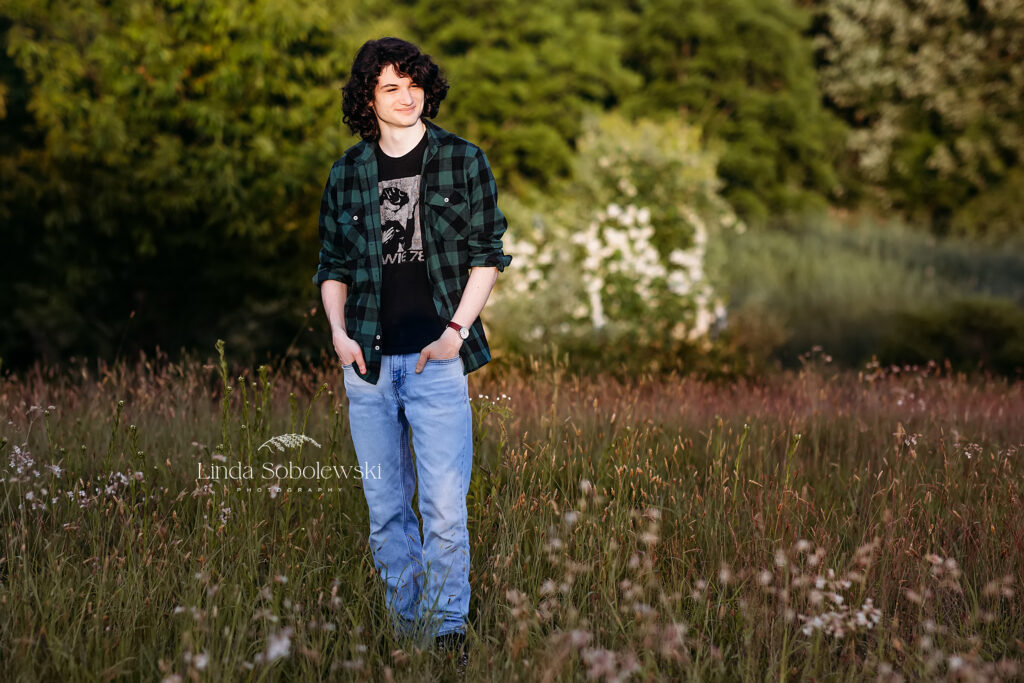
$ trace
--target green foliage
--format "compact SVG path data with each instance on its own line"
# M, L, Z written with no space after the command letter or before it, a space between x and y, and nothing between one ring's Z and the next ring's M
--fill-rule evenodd
M1001 244L1024 239L1024 204L1021 200L1024 195L1024 167L1014 166L1004 177L987 189L968 200L957 208L951 219L950 232L955 235L967 236L995 244Z
M795 366L800 356L816 345L842 365L860 365L875 356L900 363L950 360L963 367L982 361L988 370L1012 373L1013 324L985 326L990 331L979 337L968 323L971 313L949 313L949 301L976 300L992 302L975 308L980 317L1016 319L1008 312L1024 306L1024 286L1018 274L1024 271L1024 250L984 247L961 240L939 240L893 223L843 226L832 220L820 219L774 231L753 231L741 236L724 235L726 260L718 265L722 274L722 292L730 301L729 324L721 342L731 350L727 355L747 359L746 364L762 368L769 360ZM963 351L982 339L990 349L971 358Z
M613 103L619 93L637 85L637 77L621 65L621 39L604 28L604 19L595 11L581 9L575 0L552 0L543 4L509 0L481 3L470 0L425 0L409 7L409 22L415 39L440 62L452 85L448 98L442 105L438 122L485 148L499 182L529 180L540 186L568 174L573 165L573 145L580 134L583 115L590 110L599 110Z
M701 146L699 130L677 122L631 122L613 114L588 121L579 142L579 153L573 181L544 197L531 197L528 203L511 202L505 210L517 228L507 239L506 249L514 256L514 265L502 279L489 323L499 329L498 338L513 351L528 352L551 342L584 361L589 355L607 362L647 363L664 361L694 345L704 345L724 307L712 284L714 273L707 272L705 258L722 227L743 229L726 202L719 197L714 155Z
M315 249L310 226L315 225L320 189L330 163L348 140L341 134L339 89L355 48L374 25L354 20L373 6L365 2L336 11L311 0L272 2L123 1L106 3L84 0L63 4L58 13L32 1L7 2L3 65L6 113L0 162L0 219L5 223L1 261L10 284L0 296L2 336L23 339L14 354L38 352L51 359L72 350L113 355L132 312L131 332L173 347L218 335L217 327L252 320L261 304L277 315L295 316L282 301L310 291L301 274L312 271Z
M905 312L900 315L889 338L884 340L878 359L884 363L925 363L929 361L948 361L953 368L964 370L984 369L1008 375L1024 373L1024 310L1006 300L986 298L973 298L944 302L919 310Z
M725 183L722 193L746 220L761 223L778 213L820 208L839 191L833 169L844 129L834 117L822 108L809 41L802 35L809 25L809 15L784 0L651 0L643 4L637 29L627 34L626 65L644 75L644 87L626 101L630 112L681 114L702 127L706 135L727 141L717 168Z
M867 186L864 191L874 195L884 209L898 209L917 222L931 225L936 231L1001 238L1020 230L1020 165L1024 160L1024 129L1020 113L1024 110L1024 40L1024 0L989 0L921 3L915 0L900 0L888 3L866 3L855 0L821 0L817 3L824 21L817 43L822 52L821 82L833 108L842 114L854 129L846 144L855 164L854 172Z
M925 237L786 226L829 201L872 201L922 227L1006 244L1022 235L1024 69L1021 41L1024 1L858 3L851 0L695 0L550 0L544 3L409 2L386 5L374 0L325 5L315 0L168 0L72 0L56 9L30 0L9 0L0 14L0 237L0 353L8 367L80 353L111 358L134 347L210 346L220 337L241 354L269 350L318 354L326 340L307 334L315 292L309 285L317 248L316 216L326 171L352 139L341 125L340 90L356 48L366 39L395 34L418 41L441 63L453 85L438 122L483 146L494 166L510 221L508 243L518 258L499 285L498 346L528 351L549 340L604 362L619 348L624 362L639 356L623 339L671 359L723 323L717 299L731 300L728 342L753 357L793 360L817 342L858 363L906 325L904 314L943 300L986 295L1021 302L1019 246L999 252L959 240L927 244ZM781 231L740 236L717 229L734 211L755 223L770 222ZM609 117L588 129L587 117L612 111L636 120ZM729 272L728 291L715 282L717 272Z

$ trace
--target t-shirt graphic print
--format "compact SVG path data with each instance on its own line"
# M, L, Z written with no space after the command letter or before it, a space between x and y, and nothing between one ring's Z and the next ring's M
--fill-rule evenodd
M427 270L423 247L423 223L420 196L422 178L421 167L428 137L424 134L419 143L402 157L389 157L376 145L383 268L381 286L381 315L382 333L380 343L382 354L416 353L439 337L444 330L446 321L438 315Z
M423 261L422 240L418 202L420 176L383 180L379 182L383 257L384 266Z

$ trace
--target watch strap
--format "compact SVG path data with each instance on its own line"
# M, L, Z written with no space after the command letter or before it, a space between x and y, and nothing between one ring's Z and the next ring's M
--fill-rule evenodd
M468 329L452 320L448 320L446 326L452 328L459 334L460 338L464 340L468 337Z

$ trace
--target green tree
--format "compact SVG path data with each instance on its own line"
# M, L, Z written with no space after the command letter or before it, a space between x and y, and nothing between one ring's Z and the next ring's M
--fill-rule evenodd
M821 83L832 107L854 128L847 145L854 159L854 171L884 208L901 210L911 219L931 225L938 232L984 234L998 238L1020 231L1024 219L1019 198L1024 190L1024 117L1024 0L991 0L936 2L903 0L887 3L865 3L854 0L820 0L815 3L823 19L817 41L822 54Z
M718 173L725 183L723 194L748 222L760 223L773 214L820 207L839 192L834 169L844 133L841 123L822 107L810 42L805 36L811 16L785 0L650 0L639 3L640 23L628 32L625 65L643 75L645 86L627 101L627 108L634 113L667 112L682 114L702 127L706 136L723 139L727 144L718 165Z
M471 0L424 0L409 7L409 24L415 39L439 60L451 83L449 98L442 106L438 121L484 147L494 167L498 181L510 181L513 187L523 180L542 185L571 172L574 145L581 132L584 113L613 106L621 94L635 87L639 81L620 63L621 39L606 29L605 17L570 0L553 0L544 4L502 0L482 4Z
M266 342L281 330L258 324L264 315L294 318L286 327L294 334L295 300L313 293L308 281L315 267L315 225L322 183L333 160L351 140L342 132L339 90L355 50L370 30L390 30L391 24L358 26L358 16L375 8L368 1L332 8L312 0L114 0L74 0L61 4L60 12L33 0L13 0L4 5L0 67L0 220L4 223L0 257L6 286L0 288L0 354L7 359L57 358L68 351L113 355L127 331L129 340L177 349L178 344L211 346L216 337Z

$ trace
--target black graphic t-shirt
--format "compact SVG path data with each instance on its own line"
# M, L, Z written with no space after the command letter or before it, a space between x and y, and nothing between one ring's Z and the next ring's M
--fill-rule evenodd
M422 161L428 138L425 133L416 147L402 157L388 157L377 143L375 147L378 165L383 264L381 311L382 332L381 349L383 354L417 353L440 336L446 323L436 313L424 258L421 225L420 188Z

